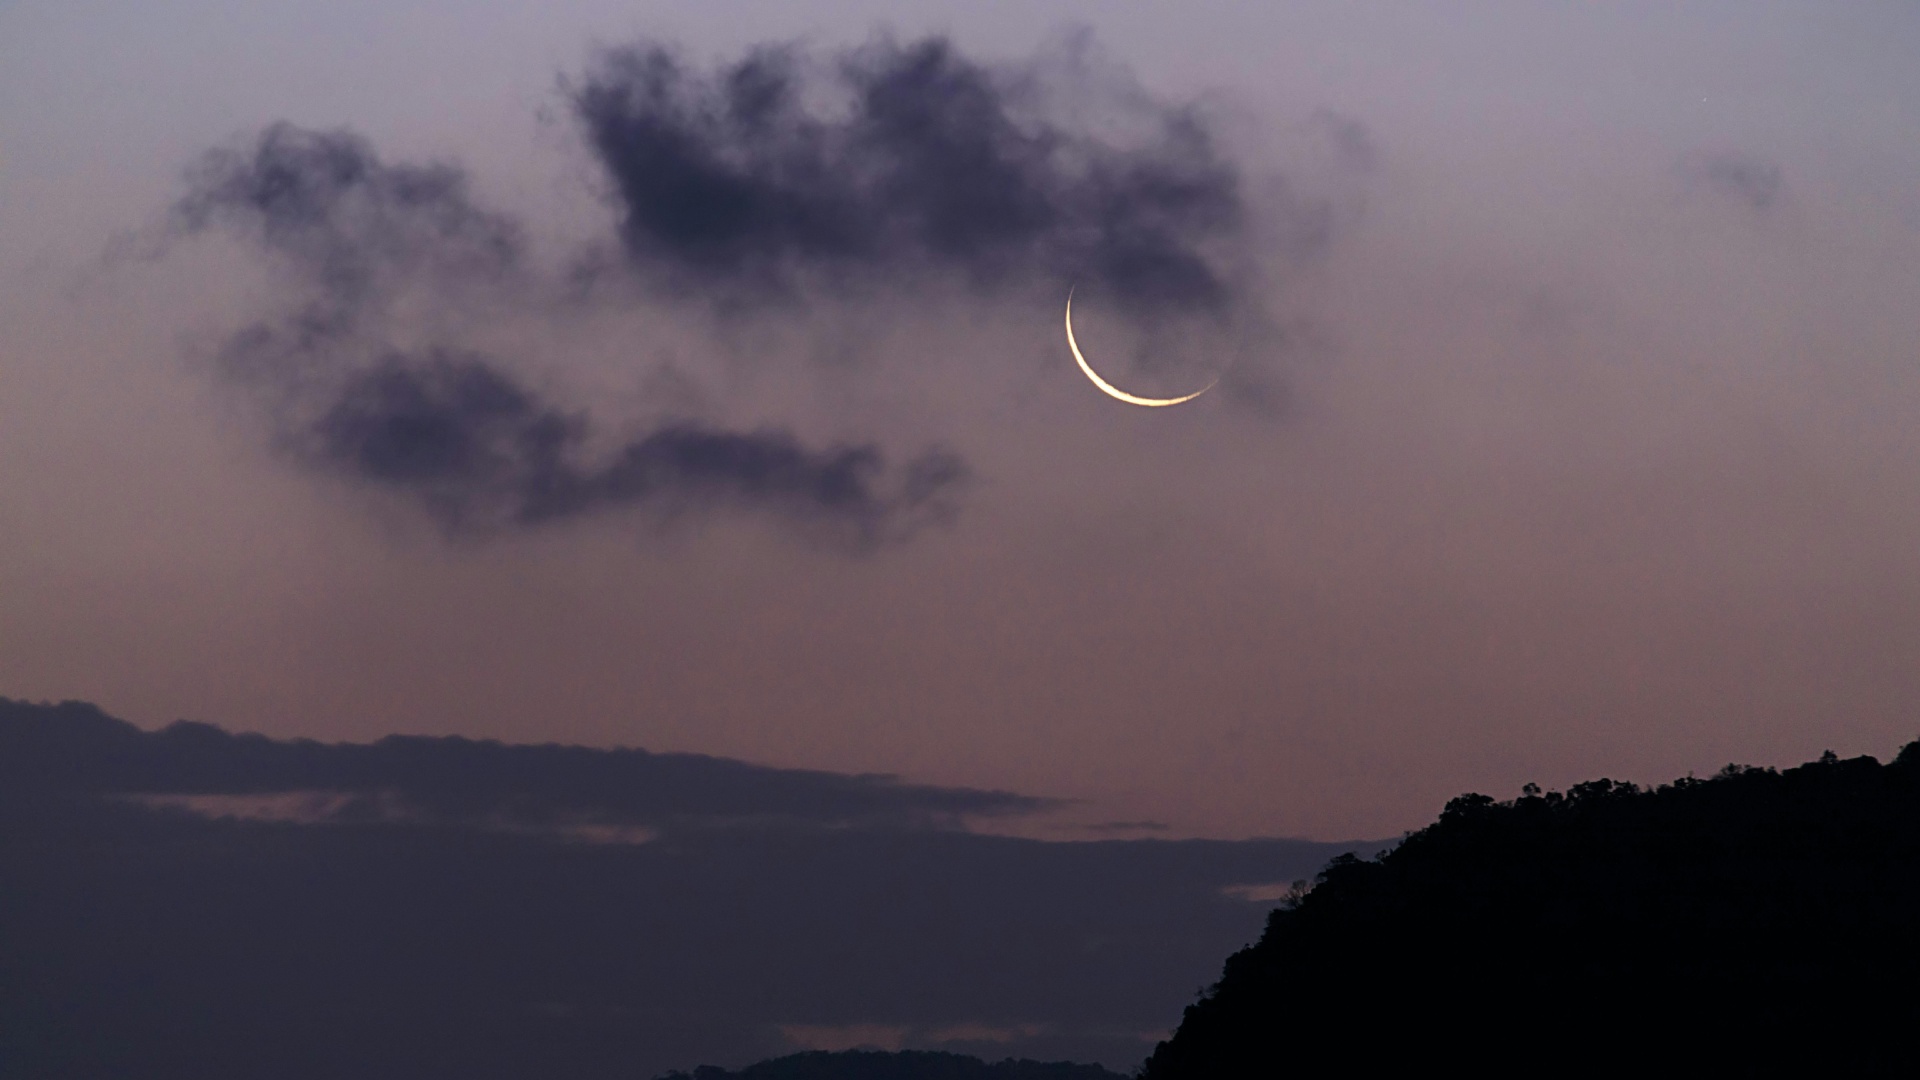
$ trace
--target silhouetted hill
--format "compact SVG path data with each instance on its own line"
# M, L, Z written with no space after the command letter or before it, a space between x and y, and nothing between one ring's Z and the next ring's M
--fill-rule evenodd
M1784 771L1731 767L1709 780L1686 779L1652 790L1601 780L1506 802L1471 794L1451 801L1439 819L1375 861L1335 859L1309 892L1272 913L1262 940L1228 959L1223 975L1147 1062L1146 1080L1226 1080L1324 1068L1373 1074L1465 1066L1480 1074L1698 1071L1701 1075L1909 1075L1920 1066L1912 1038L1920 1028L1920 742L1886 766L1871 758L1820 761Z
M734 1071L711 1067L696 1068L691 1074L679 1072L668 1074L660 1080L1125 1080L1124 1075L1093 1065L1008 1059L996 1062L945 1052L915 1052L846 1051L801 1053L765 1061Z

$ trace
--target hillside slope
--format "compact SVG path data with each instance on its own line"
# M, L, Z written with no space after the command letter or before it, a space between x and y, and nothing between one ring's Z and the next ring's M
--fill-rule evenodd
M1792 1067L1860 1074L1912 1068L1911 1034L1920 1028L1920 742L1885 766L1871 758L1822 760L1781 772L1730 767L1710 780L1686 779L1652 790L1600 780L1548 795L1531 786L1511 803L1473 794L1453 800L1438 820L1377 860L1336 859L1309 892L1272 913L1261 941L1229 958L1220 981L1187 1011L1174 1037L1159 1046L1144 1070L1146 1080L1272 1076L1305 1067L1421 1068L1454 1063L1498 1074L1536 1068L1587 1074L1615 1068L1698 1068L1715 1075L1769 1074Z

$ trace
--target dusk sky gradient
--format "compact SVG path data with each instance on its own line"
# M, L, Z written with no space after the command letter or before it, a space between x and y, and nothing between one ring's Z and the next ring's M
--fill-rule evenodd
M399 732L642 747L1081 801L1008 829L1071 838L1102 822L1162 822L1167 836L1384 838L1421 825L1452 795L1605 777L1643 782L1819 755L1885 754L1920 735L1920 77L1920 9L1908 4L845 4L34 2L0 3L0 696L87 700L150 729L182 717L280 736L365 740ZM583 105L614 51L646 41L678 49L691 85L765 45L793 45L803 100L778 159L759 131L700 134L779 197L740 248L677 246L645 228ZM458 169L460 203L514 237L497 267L384 202L294 236L241 209L182 224L215 150L245 157L280 122L304 133L345 134L384 170ZM899 129L847 120L848 102L932 34L1007 112L1011 203L940 202ZM379 457L362 420L405 393L453 395L460 371L480 425L460 468ZM1221 389L1181 408L1138 410L1102 396L1073 366L1059 311L1074 281L1076 330L1120 386L1181 394L1231 362ZM321 307L341 318L332 332L236 374L236 334L262 326L280 343ZM952 206L1003 226L991 243L941 225ZM1232 189L1152 205L1170 175ZM567 431L550 460L527 448L543 416ZM1116 236L1162 243L1147 278ZM833 457L870 446L873 468Z

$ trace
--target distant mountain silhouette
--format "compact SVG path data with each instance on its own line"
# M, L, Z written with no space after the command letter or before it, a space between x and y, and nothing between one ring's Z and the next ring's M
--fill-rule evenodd
M363 745L276 740L190 723L147 732L83 704L39 705L0 700L0 1078L137 1077L143 1080L630 1080L705 1063L733 1067L815 1045L806 1029L886 1028L891 1046L1135 1067L1224 953L1256 936L1264 913L1232 888L1309 874L1349 846L1287 840L1043 842L966 832L964 818L1036 809L1044 800L670 754L398 736Z
M943 1052L906 1051L893 1053L877 1051L805 1052L762 1062L734 1071L711 1067L667 1074L660 1080L1125 1080L1124 1075L1093 1065L1008 1059L989 1063L978 1058Z
M1449 802L1439 820L1372 862L1343 856L1271 917L1261 941L1229 958L1222 976L1146 1063L1144 1080L1229 1080L1325 1070L1364 1075L1469 1070L1468 1074L1920 1075L1920 742L1885 766L1870 757L1822 760L1782 772L1730 766L1711 780L1686 779L1651 790L1602 779L1545 795L1532 785L1510 803L1470 794Z

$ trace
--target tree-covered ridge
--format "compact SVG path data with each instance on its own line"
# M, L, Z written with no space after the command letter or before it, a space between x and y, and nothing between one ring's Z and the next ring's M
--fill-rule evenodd
M1179 1030L1148 1059L1145 1080L1270 1076L1311 1066L1431 1067L1446 1062L1487 1071L1703 1068L1719 1075L1768 1074L1791 1067L1875 1073L1912 1068L1911 1034L1920 1028L1920 742L1884 766L1873 758L1823 759L1784 771L1730 766L1712 779L1684 779L1651 790L1602 779L1548 794L1531 785L1512 802L1470 794L1451 801L1438 820L1374 861L1342 857L1271 917L1261 941L1229 958L1220 981L1188 1009Z
M1096 1065L1007 1059L995 1063L955 1053L919 1051L886 1052L857 1050L838 1052L806 1052L764 1061L733 1071L705 1065L690 1073L676 1072L668 1074L660 1080L1121 1080L1121 1075Z

